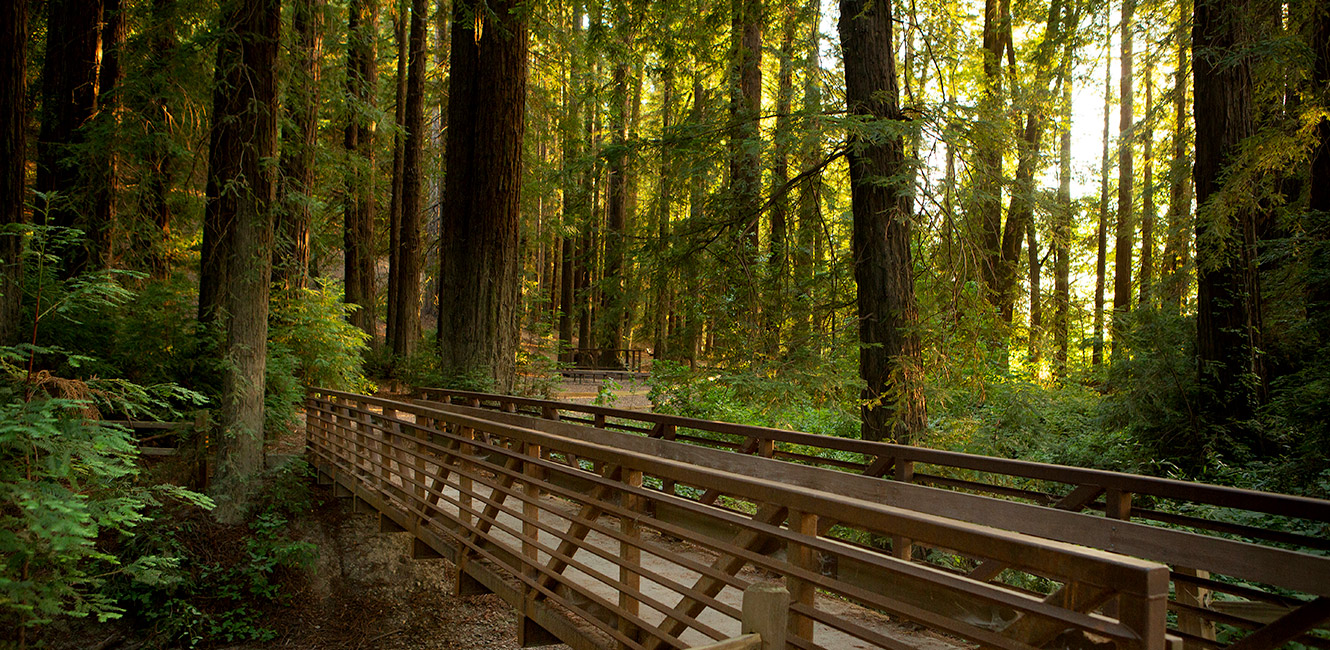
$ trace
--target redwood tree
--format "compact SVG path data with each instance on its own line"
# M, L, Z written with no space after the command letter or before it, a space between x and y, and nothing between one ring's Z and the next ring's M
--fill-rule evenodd
M405 136L403 154L403 176L400 220L398 230L398 246L394 256L397 263L390 271L395 280L392 349L394 354L404 357L413 353L420 336L420 279L421 257L420 217L422 210L422 160L424 140L424 85L426 61L427 0L412 0L405 112Z
M1257 207L1246 197L1224 196L1221 178L1238 156L1241 143L1255 132L1252 107L1253 83L1246 25L1253 11L1253 1L1197 0L1194 8L1193 31L1194 110L1196 129L1195 191L1200 213L1196 221L1196 254L1198 291L1197 338L1202 404L1198 411L1215 434L1225 434L1251 446L1260 442L1248 425L1262 399L1264 376L1260 355L1259 285L1255 267L1255 227Z
M375 105L377 77L376 52L378 5L377 0L353 0L349 3L347 73L346 81L348 112L345 134L345 148L350 158L350 170L346 179L344 215L345 277L345 302L360 306L351 316L352 323L373 337L377 335L375 324L375 275L373 245L374 235L375 123L371 116Z
M0 97L10 98L0 106L0 346L15 343L18 336L22 272L21 258L22 236L18 230L24 222L27 107L25 101L13 99L26 97L26 77L28 28L27 1L0 3Z
M315 177L315 159L317 154L325 0L298 0L293 3L292 27L293 33L293 81L289 87L285 109L292 129L283 135L281 167L281 196L283 206L277 222L275 276L289 286L303 288L306 284L309 272L309 233L311 217L310 205Z
M449 96L467 100L449 102L445 154L446 176L441 218L438 346L444 371L458 377L489 376L501 391L510 387L514 378L519 319L519 195L526 92L528 32L524 3L513 0L498 0L488 3L472 0L458 0L453 4Z
M864 379L862 437L871 440L889 439L906 444L926 425L926 409L920 385L920 342L914 329L918 318L914 291L910 247L911 192L890 179L902 178L905 163L902 137L892 134L855 132L850 135L849 161L854 229L852 245L860 326L860 375ZM842 0L839 30L845 64L846 100L851 114L874 120L902 120L898 99L890 1Z
M280 0L239 0L224 7L224 24L231 27L218 47L206 199L204 252L213 254L212 264L205 265L199 283L216 294L216 310L203 314L214 319L222 334L223 378L219 403L221 434L216 436L217 464L212 493L220 499L216 515L221 521L239 521L244 515L254 488L253 478L264 469L263 439L266 348L273 227L273 209L276 198L275 167L268 162L276 155L277 111L275 70L280 28Z

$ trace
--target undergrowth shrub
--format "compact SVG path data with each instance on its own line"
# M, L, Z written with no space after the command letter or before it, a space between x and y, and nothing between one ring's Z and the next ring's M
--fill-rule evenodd
M131 615L132 621L148 630L151 642L192 648L218 642L268 641L278 633L264 623L271 611L290 604L292 584L301 580L300 571L310 566L317 557L317 546L295 538L290 522L313 507L312 493L307 488L310 467L299 460L269 473L264 479L257 506L247 525L223 525L198 509L170 507L135 536L124 540L124 554L133 557L172 557L172 562L157 565L152 572L139 572L118 577L109 592Z

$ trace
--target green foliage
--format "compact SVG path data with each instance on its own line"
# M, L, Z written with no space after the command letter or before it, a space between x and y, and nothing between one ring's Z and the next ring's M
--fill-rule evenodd
M91 395L122 412L135 413L163 405L162 396L200 398L173 387L140 387L127 382L103 383L100 388L43 374L37 381L0 387L0 558L0 621L23 634L63 616L117 618L123 610L100 590L109 574L143 572L162 562L162 557L147 555L126 562L106 547L105 540L115 532L128 537L149 520L148 511L167 497L207 508L212 506L206 498L174 486L143 486L138 484L137 445L127 429L98 422Z
M348 322L346 315L350 307L341 301L340 287L326 282L322 287L315 289L274 290L269 321L268 356L265 372L265 429L270 432L286 430L295 425L299 407L304 398L306 385L358 392L373 393L377 388L361 373L361 357L368 349L368 335Z
M432 335L427 335L418 344L414 354L400 362L396 376L400 380L413 386L436 387L483 392L494 392L495 388L493 377L488 368L474 368L463 371L459 371L443 368L435 341Z
M149 558L172 557L174 561L153 563L149 570L129 573L117 580L112 591L121 606L133 614L137 623L151 627L160 642L191 648L210 642L266 641L275 638L276 632L264 624L269 609L289 604L290 594L284 587L293 577L292 571L309 567L319 552L315 545L293 538L290 519L314 506L308 487L309 467L298 461L266 475L254 518L245 526L224 526L193 510L179 510L146 526L144 531L126 544L126 553Z

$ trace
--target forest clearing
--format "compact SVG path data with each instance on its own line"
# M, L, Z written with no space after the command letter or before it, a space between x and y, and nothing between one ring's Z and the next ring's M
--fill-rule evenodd
M563 642L574 648L1091 648L1215 650L1330 647L1330 4L1308 0L729 0L9 0L0 7L0 648L485 647Z

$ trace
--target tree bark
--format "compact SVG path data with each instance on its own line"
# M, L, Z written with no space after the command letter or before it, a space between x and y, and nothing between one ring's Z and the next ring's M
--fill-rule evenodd
M1106 276L1108 207L1109 189L1109 165L1110 147L1109 143L1111 99L1111 56L1106 55L1109 49L1106 45L1102 143L1100 189L1096 243L1095 290L1094 303L1092 365L1097 368L1103 362L1104 332L1104 313ZM1105 5L1105 22L1108 23L1108 6Z
M573 361L573 332L580 310L576 295L580 288L578 278L580 267L578 251L578 227L585 219L586 195L583 181L585 174L573 171L586 162L582 161L582 92L583 84L582 19L583 13L580 2L575 1L572 8L571 33L569 52L569 71L565 86L565 112L562 139L563 167L569 172L564 175L563 191L559 314L558 319L559 361L566 364Z
M669 358L669 342L668 319L672 309L670 259L675 166L672 148L670 144L674 126L674 106L675 63L672 59L665 62L661 77L661 137L665 144L660 149L659 186L657 216L656 258L653 279L655 299L653 359Z
M387 220L389 227L389 270L387 282L385 337L392 349L399 336L397 329L401 320L397 312L399 302L398 289L398 273L401 267L400 250L400 240L404 183L404 150L406 134L406 119L407 71L410 49L408 42L409 17L412 13L408 0L399 0L393 17L394 33L397 55L395 81L394 122L396 129L393 138L393 155L390 202Z
M439 348L444 371L460 377L482 375L492 378L498 390L507 391L513 383L518 336L519 260L519 198L526 90L528 33L524 6L513 0L497 0L486 7L473 0L457 0L453 8L450 96L469 100L449 102L446 150L447 172L441 223Z
M359 307L350 315L350 322L371 336L371 342L377 339L375 288L374 225L375 181L375 123L370 116L375 109L377 81L377 46L378 0L351 0L349 4L347 70L348 120L345 132L345 148L350 158L343 213L345 302Z
M1190 0L1182 0L1179 4L1179 17L1176 32L1177 62L1174 79L1173 106L1175 119L1172 137L1172 157L1169 174L1168 232L1161 264L1162 303L1172 314L1180 314L1184 295L1188 285L1187 265L1192 231L1192 164L1186 152L1190 134L1187 115L1188 63L1191 40L1187 25L1191 12Z
M170 272L169 246L171 235L172 209L168 198L174 182L177 159L172 141L175 137L170 120L172 113L170 89L173 81L168 63L178 46L177 0L152 0L150 22L146 30L151 36L149 42L149 57L139 84L140 92L132 95L135 108L144 118L145 126L144 160L139 164L140 209L147 224L152 226L135 230L135 244L152 276L159 279L167 277Z
M1232 2L1197 0L1194 10L1193 29L1196 138L1195 190L1200 212L1196 222L1196 245L1198 290L1197 341L1203 422L1258 452L1263 440L1249 423L1262 399L1265 376L1261 356L1259 282L1255 267L1255 228L1257 207L1242 199L1219 203L1210 200L1222 191L1221 176L1236 160L1241 142L1255 132L1252 116L1253 85L1250 56L1244 52L1249 40L1243 23L1251 17L1251 0Z
M215 438L218 459L212 492L219 502L215 517L232 524L244 520L254 489L254 478L264 469L263 434L267 325L273 230L273 209L276 198L275 168L267 162L276 155L276 88L275 71L280 29L280 0L243 0L235 4L222 24L232 26L218 47L217 70L206 199L205 237L216 237L216 245L203 247L219 256L214 265L207 266L200 285L214 284L220 296L214 315L223 333L223 377L220 404L221 434ZM206 276L221 270L220 278Z
M604 235L604 260L597 328L598 366L605 368L616 368L620 363L616 350L622 347L623 330L626 310L625 298L623 241L627 217L628 183L627 129L630 112L628 87L629 79L627 57L628 40L627 9L625 0L617 0L615 26L622 49L612 53L619 59L613 67L609 109L609 116L613 147L608 156L608 194Z
M104 0L104 9L101 40L101 61L98 74L98 107L93 120L100 142L88 172L91 176L92 204L92 217L86 221L85 232L91 262L94 268L102 269L111 267L115 258L114 244L119 238L115 236L121 189L120 130L123 72L121 61L127 34L126 9L121 0Z
M990 303L996 307L1001 304L1000 275L1002 236L1002 215L1001 200L1003 173L1002 169L1005 122L1001 62L1005 44L1005 33L1007 0L985 0L983 39L983 70L982 93L978 109L980 120L976 125L974 163L974 205L972 210L978 220L980 275Z
M412 355L420 338L420 309L421 229L423 170L422 162L425 138L424 103L427 48L427 0L412 0L409 46L410 51L405 102L405 128L403 152L403 177L397 255L398 267L389 271L396 278L395 335L391 342L393 354L403 358Z
M1118 202L1115 234L1114 287L1111 356L1114 363L1125 358L1126 349L1120 344L1125 332L1125 319L1131 309L1132 293L1132 260L1134 232L1134 185L1133 148L1134 144L1133 17L1135 0L1123 0L1120 25L1121 37L1118 168Z
M860 375L864 379L862 437L869 440L890 440L907 444L926 426L926 413L921 384L921 347L915 328L917 321L910 248L910 190L888 180L899 177L905 165L903 143L899 136L866 138L853 132L850 136L849 162L854 223L853 248L860 336ZM852 113L882 120L902 120L899 109L890 3L886 1L842 0L839 30L844 56L847 106Z
M1139 277L1140 292L1139 307L1150 308L1154 302L1155 231L1156 219L1153 148L1153 103L1154 99L1153 66L1147 54L1147 61L1145 77L1145 101L1143 129L1141 136L1143 143L1143 169L1140 272Z
M1060 168L1054 231L1055 280L1054 295L1054 345L1055 349L1054 374L1059 379L1066 378L1069 348L1070 270L1070 256L1073 222L1073 211L1071 199L1071 157L1072 89L1070 47L1064 59L1064 75L1062 81L1062 121L1060 139Z
M46 224L89 231L92 200L88 177L82 172L87 159L79 154L79 147L87 140L82 127L94 117L98 106L99 74L102 53L101 32L104 15L103 0L49 0L47 23L47 51L58 55L45 57L42 76L43 81L41 125L37 146L37 169L35 188L38 193L56 193L37 207L44 212ZM85 242L57 252L64 260L63 277L71 277L85 271L94 257L91 243Z
M766 298L764 308L765 325L773 353L780 349L783 324L787 314L786 286L788 273L788 229L790 197L789 188L789 160L795 139L792 111L793 96L794 40L799 12L793 5L782 8L783 28L779 52L778 80L775 130L772 140L772 173L769 216L770 225L768 246Z
M279 194L283 204L276 225L275 243L274 280L294 289L305 288L309 278L311 203L314 197L315 165L317 154L325 4L327 0L296 0L293 4L292 24L293 38L293 80L288 88L286 113L293 132L285 135L282 140L281 187Z
M761 108L761 58L763 15L762 0L732 0L732 49L730 89L730 188L733 198L734 224L745 236L737 241L747 248L746 252L740 249L746 265L758 251L758 228L761 199L761 157L762 147L758 119Z
M8 98L0 107L0 346L13 345L19 341L23 270L22 261L23 235L20 230L26 221L25 210L26 197L25 174L27 147L26 139L28 119L27 92L27 46L29 35L28 5L26 1L0 3L0 97Z

